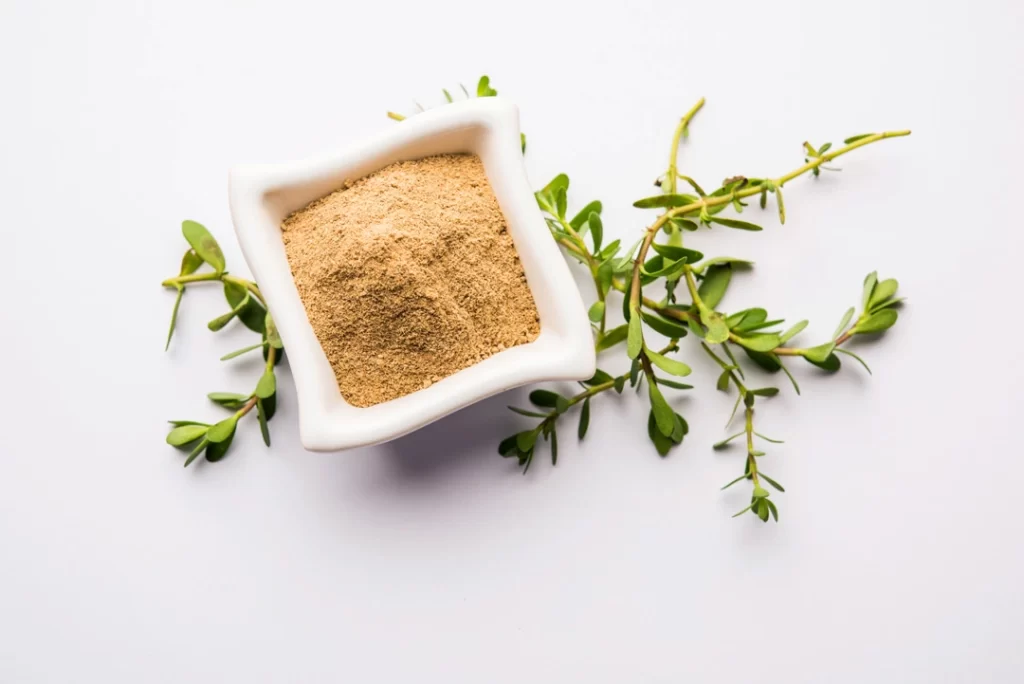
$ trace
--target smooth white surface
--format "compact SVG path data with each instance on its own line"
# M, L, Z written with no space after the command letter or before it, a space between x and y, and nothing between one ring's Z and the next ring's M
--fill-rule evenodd
M0 321L3 366L0 495L0 682L865 682L1017 682L1024 664L1021 413L1019 173L1024 149L1020 2L514 3L485 11L480 3L8 2L0 6L0 78L4 95L0 163L5 244ZM678 401L692 428L685 447L663 462L645 442L644 413L634 396L594 403L591 432L581 449L565 430L557 469L540 460L525 478L495 453L496 440L526 423L503 408L526 392L491 399L384 447L319 456L299 448L292 383L285 378L269 451L253 426L243 426L229 459L185 471L178 453L162 444L167 418L217 416L205 392L250 388L256 367L216 361L252 338L240 329L213 335L204 324L224 309L217 292L187 293L173 350L161 351L173 296L157 285L179 266L182 218L204 221L224 243L230 268L243 265L230 227L224 178L234 162L302 157L386 128L385 109L413 110L413 96L428 104L483 71L521 107L535 185L564 170L572 176L571 206L601 197L610 235L635 236L648 214L629 208L664 167L672 126L699 95L709 98L680 157L684 169L709 185L731 174L783 173L802 161L799 145L881 128L913 127L914 136L871 146L842 162L843 173L795 182L786 194L788 222L755 235L719 230L692 238L695 249L757 259L757 271L737 278L723 306L763 305L793 320L810 317L809 340L829 335L870 269L899 277L910 304L884 342L862 349L876 375L849 368L829 379L798 365L805 396L783 393L758 414L766 433L787 439L763 464L786 485L779 526L731 518L744 493L717 489L741 469L738 453L713 454L731 399L713 391L714 373L695 350L686 351L701 391Z
M493 395L534 382L559 380L582 381L595 375L595 355L593 337L586 309L567 265L542 216L525 173L516 106L501 96L466 100L430 110L343 149L327 149L314 158L277 164L233 166L229 174L229 194L232 219L241 249L279 328L294 379L301 444L314 451L334 451L389 441ZM453 153L473 153L481 160L521 262L540 322L540 333L534 341L502 351L421 390L375 406L360 408L347 403L339 390L336 377L308 319L289 266L279 226L287 216L353 179L358 179L397 162Z

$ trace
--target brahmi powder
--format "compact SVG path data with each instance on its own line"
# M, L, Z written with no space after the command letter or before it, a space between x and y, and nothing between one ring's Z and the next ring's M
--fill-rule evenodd
M479 158L474 155L444 155L395 164L348 184L287 217L282 224L284 243L292 272L309 319L333 369L343 398L354 406L367 407L414 392L509 347L534 341L539 332L538 314L512 240Z

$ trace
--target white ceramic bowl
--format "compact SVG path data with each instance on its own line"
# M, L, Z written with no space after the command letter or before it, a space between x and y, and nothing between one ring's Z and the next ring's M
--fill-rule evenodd
M385 133L345 150L333 150L306 161L272 165L245 165L231 169L229 183L231 214L244 256L269 305L284 343L297 391L301 442L310 451L331 451L383 442L401 436L472 403L514 387L543 380L584 380L593 375L596 361L591 331L584 306L567 266L542 217L526 176L521 152L517 108L508 101L495 97L474 99L432 109L391 126ZM534 342L507 349L415 393L367 408L353 407L342 398L333 372L309 322L292 277L280 231L281 221L290 213L342 186L344 181L358 179L393 163L446 153L474 153L480 157L521 260L540 317L540 334Z

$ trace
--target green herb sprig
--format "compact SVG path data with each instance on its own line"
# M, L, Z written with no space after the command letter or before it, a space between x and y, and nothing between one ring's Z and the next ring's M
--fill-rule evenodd
M847 309L831 340L811 347L786 346L809 324L805 319L783 329L784 319L771 319L765 308L755 307L729 314L718 310L736 269L753 266L751 261L729 257L709 257L683 245L683 234L717 226L754 232L763 230L761 225L722 213L731 208L739 216L749 204L743 200L756 196L761 210L767 207L769 194L774 197L780 224L786 221L783 186L808 173L817 178L822 170L839 170L826 164L861 147L889 138L910 135L907 130L857 135L844 139L843 146L803 144L804 164L781 176L761 178L742 176L728 178L709 194L694 178L679 171L678 154L694 117L706 103L701 98L679 121L672 138L667 169L654 183L661 192L635 201L635 208L663 210L633 245L624 251L618 239L605 246L601 201L589 201L575 215L568 212L569 176L560 173L535 195L554 239L590 272L597 298L589 308L598 353L624 345L631 364L629 373L615 378L602 369L582 385L583 392L570 397L548 390L534 390L529 400L547 413L509 407L519 414L542 419L536 427L501 440L498 451L504 458L516 457L525 474L532 462L539 436L551 441L552 464L557 463L557 422L571 407L582 402L578 438L587 434L591 398L612 388L621 393L626 381L638 388L646 378L650 407L647 432L658 453L665 457L688 433L686 421L667 403L661 388L691 389L668 376L686 377L692 369L669 354L679 350L678 341L692 332L708 356L721 368L717 390L738 392L728 428L742 403L745 428L713 446L724 449L735 439L745 437L744 473L722 489L747 479L752 487L750 504L736 515L750 512L762 520L778 519L778 509L764 483L782 493L783 487L759 468L758 459L765 455L754 442L782 443L754 431L755 401L778 395L777 387L749 388L732 346L742 349L748 362L770 372L785 372L798 395L801 389L783 359L796 356L830 373L841 369L840 355L850 356L871 372L861 357L841 346L855 336L876 336L896 324L900 302L896 279L880 280L874 272L865 279L860 314L854 321L855 308ZM621 293L624 324L608 329L609 296L614 291ZM648 347L646 332L650 330L670 339L667 347L655 352ZM686 291L689 301L677 301L677 288ZM656 298L645 296L656 286L664 289ZM489 78L480 80L489 89Z
M248 393L213 392L207 395L212 402L233 412L228 417L213 424L188 420L171 420L172 428L166 438L167 444L189 451L183 465L187 467L202 453L209 462L220 461L227 453L233 440L238 421L255 409L263 440L270 447L269 422L277 411L275 367L283 357L283 344L257 284L231 275L227 272L223 252L215 239L204 226L194 221L187 220L182 223L182 232L190 247L183 256L179 274L162 282L162 286L176 290L176 294L165 349L169 347L176 325L179 308L186 289L201 283L221 283L230 310L207 323L210 331L219 331L236 319L261 337L260 342L226 354L220 360L226 361L260 349L265 360L264 369L253 390ZM206 263L213 271L198 272Z
M859 315L853 306L846 311L830 340L811 346L789 346L808 324L805 319L783 329L784 319L770 317L765 308L755 307L731 313L718 310L736 270L754 266L750 260L726 256L709 257L683 245L684 234L717 227L761 232L763 226L722 213L730 208L739 216L749 204L743 200L756 196L762 210L772 195L782 224L786 218L782 187L801 176L839 170L826 164L859 148L889 138L910 135L906 130L856 135L843 140L843 146L803 144L804 164L781 176L763 178L739 176L728 178L709 194L693 177L680 173L677 154L688 135L690 123L705 103L702 98L681 118L673 134L667 169L654 181L659 193L635 201L636 208L663 210L628 249L618 239L605 244L601 202L593 199L576 212L568 212L569 176L560 173L534 195L555 241L589 271L597 297L587 312L593 325L595 349L599 354L624 346L630 369L617 377L599 368L572 397L545 388L532 391L528 397L536 409L508 408L539 423L504 439L497 448L502 457L515 458L525 474L532 464L539 440L549 442L553 466L558 460L558 422L578 405L577 439L583 440L589 428L591 399L611 391L621 394L627 383L639 393L646 382L648 401L647 435L661 457L682 443L688 431L687 421L669 404L664 391L693 389L677 379L689 375L692 369L677 357L682 339L692 333L709 359L721 369L716 389L738 393L727 429L743 404L743 428L713 446L724 450L742 437L746 447L742 474L724 486L723 490L745 480L751 484L750 504L735 515L751 513L763 521L778 520L778 508L768 487L782 493L785 488L761 469L759 460L765 456L756 443L782 443L755 430L755 403L779 394L777 387L750 388L734 348L742 350L745 362L772 373L784 372L799 396L800 388L784 361L795 356L831 374L841 369L841 355L855 359L870 373L864 359L842 346L855 337L876 338L896 323L902 298L897 296L898 281L868 274L863 286ZM212 393L210 399L236 412L216 425L176 420L167 441L176 446L196 445L186 461L187 466L205 447L207 460L217 460L225 454L238 420L256 407L266 444L270 445L266 422L274 414L276 382L272 370L284 352L257 284L228 276L218 244L201 225L186 220L182 228L191 248L184 256L180 274L162 284L177 290L168 344L184 289L191 283L220 281L231 310L208 325L216 331L236 317L263 337L261 343L227 354L225 360L262 347L267 364L255 390L248 395ZM609 326L609 295L620 292L624 324ZM485 75L477 82L476 97L498 94ZM649 331L669 339L657 352L648 346ZM204 262L214 268L212 273L195 273ZM449 90L442 91L446 104L455 101ZM388 117L401 122L406 116L388 111ZM466 99L472 97L466 86L459 86Z

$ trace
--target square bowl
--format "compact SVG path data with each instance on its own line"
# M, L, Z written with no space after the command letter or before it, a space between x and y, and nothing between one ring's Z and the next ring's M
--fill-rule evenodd
M491 97L445 105L411 117L383 134L349 148L302 161L282 164L237 166L229 172L230 211L243 254L270 308L286 349L297 392L300 434L304 448L314 451L334 451L392 440L475 402L514 387L545 380L585 380L594 374L596 361L590 324L581 297L567 265L543 220L525 172L521 150L517 107L503 98ZM456 152L479 155L521 261L539 315L540 333L533 342L509 348L413 393L364 409L345 402L329 362L308 319L290 269L280 227L284 217L341 187L345 181L358 179L397 162Z

